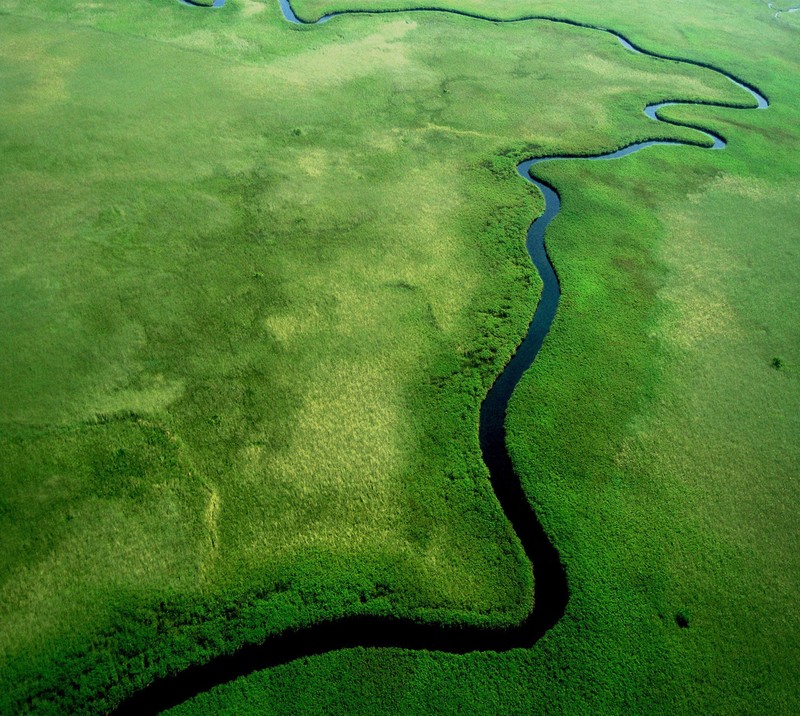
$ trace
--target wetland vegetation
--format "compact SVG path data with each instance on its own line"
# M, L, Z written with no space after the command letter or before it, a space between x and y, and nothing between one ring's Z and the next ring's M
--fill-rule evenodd
M530 565L488 482L477 439L481 400L523 335L541 288L523 247L526 227L542 207L541 197L514 174L515 163L528 156L599 153L648 138L706 142L694 129L651 122L640 110L664 98L746 105L750 98L710 69L630 54L606 33L542 21L497 25L439 12L339 17L320 27L288 26L274 1L230 0L223 10L194 9L166 0L133 3L0 0L0 196L3 400L0 404L0 515L4 545L0 573L0 712L109 712L153 679L293 629L357 613L487 628L517 625L533 607ZM772 103L768 113L673 105L660 116L709 128L729 141L724 152L660 145L619 162L544 163L536 173L559 190L564 208L546 236L564 296L546 345L513 397L507 426L514 467L566 570L571 596L564 617L533 646L500 653L354 648L305 657L243 676L183 703L175 713L575 712L795 712L800 678L797 529L800 399L798 384L798 80L797 19L755 3L609 3L452 1L446 7L493 16L549 15L615 29L647 49L720 67L764 91ZM301 0L293 7L302 19L354 8L401 8L384 0L337 5Z

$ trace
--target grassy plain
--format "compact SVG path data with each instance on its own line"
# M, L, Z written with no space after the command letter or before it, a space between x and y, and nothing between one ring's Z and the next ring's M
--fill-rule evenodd
M647 137L693 137L692 132L650 123L639 111L647 101L673 97L743 101L743 95L709 72L631 55L600 33L536 23L501 27L436 15L342 18L322 28L289 28L273 3L234 2L223 12L207 13L156 0L133 4L0 0L0 122L3 327L2 484L4 545L0 590L3 710L103 710L148 678L291 626L358 610L489 624L515 622L531 605L528 567L486 483L475 432L479 401L521 334L536 294L521 239L538 201L513 175L513 156L598 150ZM792 710L797 682L797 545L790 526L797 464L797 290L792 282L797 218L793 31L761 20L756 3L725 15L725 33L704 4L683 25L628 11L622 3L603 10L560 6L563 14L614 26L648 47L716 62L759 84L774 103L768 113L672 109L669 113L715 126L732 142L724 153L665 147L616 163L562 165L542 169L561 191L566 207L548 237L565 292L552 339L514 402L511 424L516 462L567 567L573 597L566 618L532 650L460 657L395 650L350 650L294 662L212 691L178 709L191 712L467 711ZM678 610L689 615L689 629L675 625Z
M797 529L800 401L797 268L798 262L798 98L793 89L799 77L796 18L784 15L779 20L761 3L710 4L642 3L447 3L486 14L550 14L613 27L650 49L713 62L757 84L773 103L766 113L671 108L666 115L715 127L731 142L723 153L661 147L614 164L563 164L540 169L561 190L565 212L550 229L549 246L564 286L562 305L547 346L515 398L510 419L516 465L523 470L533 499L567 566L573 596L565 619L531 651L455 656L352 650L274 669L216 690L175 711L195 714L210 706L231 712L251 703L251 712L347 712L350 703L364 704L363 712L470 713L797 713L798 707L800 620L795 602L800 571ZM295 9L307 17L343 6L299 1ZM289 709L280 703L283 693L300 694Z
M232 21L210 32L207 17L169 5L189 36L163 42L171 32L157 13L129 10L130 16L42 5L38 19L6 16L3 26L4 289L3 516L3 649L6 704L99 710L148 677L283 628L357 610L491 624L518 620L530 606L530 577L517 544L494 502L478 457L474 430L478 402L523 328L536 292L519 239L530 216L531 197L520 183L507 187L512 162L490 157L529 135L559 150L587 133L578 118L586 106L595 107L597 144L625 137L604 87L586 85L583 96L538 109L501 101L525 93L531 75L567 41L579 57L589 48L619 62L617 93L648 81L706 96L726 89L706 73L642 66L606 38L542 26L538 52L522 52L531 34L520 28L487 29L481 45L468 21L383 19L366 25L351 21L347 38L293 31L276 18L253 29L252 14L238 19L265 46L260 52L245 40L228 48ZM466 71L477 61L496 68L491 82ZM558 91L555 67L541 96ZM646 123L630 112L628 132ZM123 26L162 42L132 37ZM92 18L98 29L75 27Z

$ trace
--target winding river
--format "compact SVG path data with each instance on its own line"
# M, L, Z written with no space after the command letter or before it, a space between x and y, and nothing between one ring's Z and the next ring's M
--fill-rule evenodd
M424 624L396 618L365 616L347 617L270 637L264 644L246 646L231 655L217 657L205 664L193 666L177 674L156 681L124 702L117 714L155 713L180 703L205 690L251 672L315 654L352 647L394 647L464 653L530 647L564 615L569 595L566 577L558 552L546 535L522 489L505 446L505 419L508 402L518 383L533 362L554 319L561 294L558 279L545 250L544 237L547 228L562 206L557 190L530 175L535 165L544 162L570 160L610 160L620 158L657 144L688 145L675 139L638 142L608 153L583 156L553 156L526 159L517 165L519 175L542 191L546 210L529 226L526 248L543 282L542 294L524 339L485 397L480 410L479 432L480 446L496 496L519 538L534 571L534 609L524 622L512 628L500 629ZM612 35L629 51L661 59L669 59L714 70L748 93L753 103L736 105L737 109L767 108L769 102L759 91L721 70L705 63L645 51L614 30L560 18L533 16L501 20L461 11L420 8L403 10L356 10L327 14L314 23L307 23L296 16L288 0L278 0L285 19L296 24L323 24L340 15L427 12L449 13L497 23L511 23L540 20L591 29ZM706 137L715 151L726 147L725 139L693 125L660 119L659 110L672 104L701 104L678 100L647 105L643 112L653 120L692 128ZM184 4L208 9L224 7L226 0L214 0L213 6L199 5L191 0L178 0ZM704 103L714 106L731 106L718 103Z
M783 14L789 14L794 13L800 11L800 6L787 8L782 10L775 7L773 2L764 2L770 10L775 10L774 15L774 20L780 20L780 16Z

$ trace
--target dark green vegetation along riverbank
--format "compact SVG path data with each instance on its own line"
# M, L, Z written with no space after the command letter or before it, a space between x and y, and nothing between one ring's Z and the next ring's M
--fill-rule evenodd
M643 104L666 98L745 102L749 98L710 71L634 56L605 34L539 22L504 27L433 14L340 18L321 28L289 28L272 3L230 1L224 11L207 12L160 0L130 4L0 0L0 202L2 321L0 654L2 711L103 712L152 678L290 627L351 613L404 615L428 622L514 624L530 609L531 571L488 486L477 446L477 406L524 330L538 291L521 241L540 201L513 173L514 160L535 154L595 152L649 137L694 137L643 117ZM532 649L461 656L387 649L338 651L256 673L183 704L190 712L429 712L785 712L798 708L797 505L798 428L797 239L797 30L758 3L694 7L690 18L662 3L667 19L619 4L591 11L561 3L558 14L619 28L646 48L714 63L757 85L773 102L769 112L671 108L666 115L709 125L730 141L724 153L663 146L615 163L542 167L565 201L548 241L565 292L553 334L511 406L512 455L546 528L562 554L572 592L566 616Z

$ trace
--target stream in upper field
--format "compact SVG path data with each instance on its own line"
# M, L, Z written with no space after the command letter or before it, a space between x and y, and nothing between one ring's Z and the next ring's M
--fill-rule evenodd
M584 160L610 160L620 158L654 145L689 145L677 140L642 141L611 152L585 156L552 156L526 159L517 165L518 174L541 190L545 201L545 211L533 222L527 233L526 248L544 284L540 299L522 342L487 394L480 408L479 437L483 459L489 470L492 487L503 510L517 534L534 571L534 609L523 623L508 629L485 629L470 626L427 624L391 617L351 616L270 637L264 644L246 646L231 655L217 657L203 665L193 666L173 676L156 681L124 702L118 712L136 714L158 711L181 702L209 688L254 671L302 657L350 647L398 647L464 653L475 651L498 651L531 646L564 615L569 595L565 572L558 553L541 526L515 472L505 445L505 421L507 406L517 384L533 362L555 317L561 293L558 279L545 249L544 237L546 229L562 205L556 189L532 177L530 171L541 162ZM288 0L278 0L285 19L297 24L322 24L342 15L426 12L449 13L492 22L513 23L540 20L581 27L612 34L628 51L706 68L720 74L750 94L758 109L768 107L768 100L756 90L719 69L700 62L645 51L614 30L562 19L531 16L512 20L498 20L462 11L421 9L375 11L357 10L327 14L314 23L307 23L296 16ZM726 107L722 104L673 101L648 105L643 112L653 120L660 121L657 111L666 106L701 104ZM725 148L725 139L692 125L671 123L698 131L712 142L711 150ZM225 0L214 0L213 9L225 6ZM185 0L178 0L184 4L211 9Z

